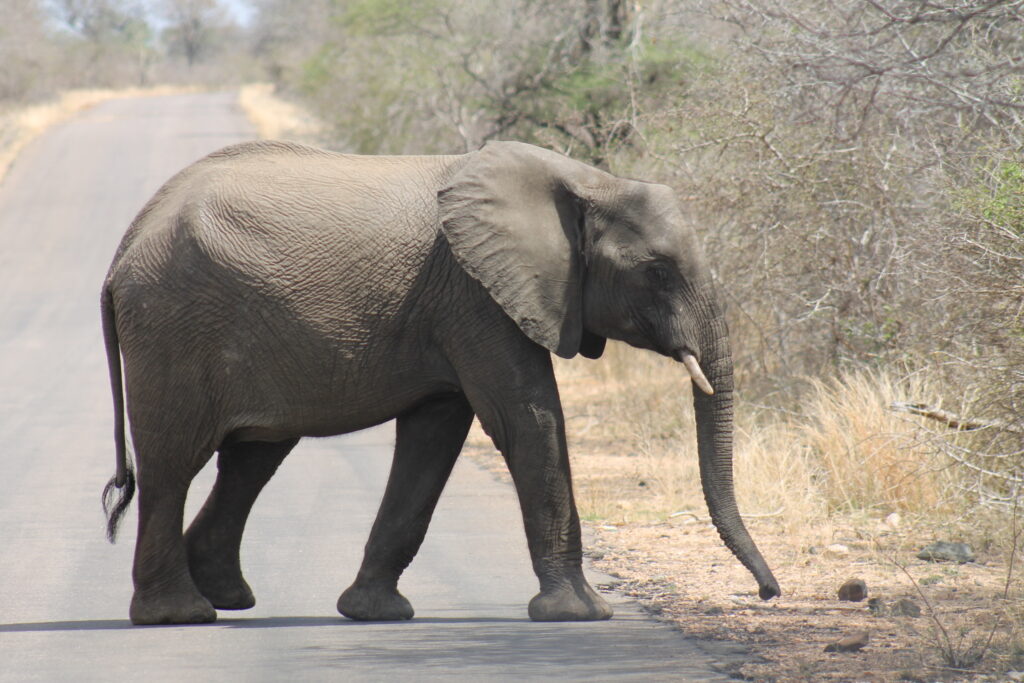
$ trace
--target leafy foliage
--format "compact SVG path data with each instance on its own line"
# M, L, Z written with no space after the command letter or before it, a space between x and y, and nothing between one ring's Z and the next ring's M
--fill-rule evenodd
M455 152L474 149L490 138L517 138L557 149L624 174L666 182L685 198L727 292L737 351L738 380L745 396L785 406L806 392L805 376L829 379L852 368L929 371L952 387L987 387L990 391L919 397L1018 425L1024 410L1024 266L1021 163L1024 153L1024 11L1018 3L1001 0L950 2L807 0L782 4L758 0L628 4L611 0L579 0L544 6L531 0L398 2L383 0L336 3L320 0L322 22L281 78L333 124L332 144L360 152ZM1018 467L1024 446L1009 431L989 443L985 468Z

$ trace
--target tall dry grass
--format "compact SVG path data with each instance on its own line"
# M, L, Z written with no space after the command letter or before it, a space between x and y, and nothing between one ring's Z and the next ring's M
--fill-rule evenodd
M920 418L891 411L895 401L927 401L942 396L942 388L924 373L899 374L893 371L848 369L831 380L807 380L801 400L784 408L756 406L737 398L734 465L738 501L745 517L768 516L794 526L827 520L833 514L866 511L882 514L893 511L916 513L953 512L967 503L962 490L963 471L951 466L936 446L936 439L968 439L968 435L939 435ZM700 485L690 388L683 372L672 361L612 343L602 362L558 362L557 370L565 407L581 514L586 518L619 521L663 520L673 515L706 516Z
M286 139L303 142L314 142L322 130L322 125L314 116L304 109L279 97L276 93L276 85L269 83L251 83L241 87L239 91L239 105L256 129L260 138L273 140Z
M862 371L845 371L829 381L815 380L810 384L804 417L793 427L821 470L820 489L830 508L836 510L877 509L915 512L948 511L962 503L958 485L958 473L936 448L935 432L926 428L921 419L891 411L891 406L898 401L920 401L924 397L941 396L940 388L923 372L899 376L890 371Z
M579 505L584 518L614 521L651 521L677 515L705 518L707 514L701 490L691 389L684 371L674 361L612 342L601 361L559 361L556 366L565 409ZM745 515L773 515L794 521L823 515L824 503L815 491L817 474L806 447L795 438L790 424L766 419L764 413L742 404L738 406L734 463L738 501Z

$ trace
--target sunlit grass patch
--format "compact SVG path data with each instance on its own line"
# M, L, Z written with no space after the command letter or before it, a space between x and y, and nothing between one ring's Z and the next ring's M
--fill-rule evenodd
M960 481L964 475L936 448L937 438L949 442L970 436L936 431L919 418L890 410L897 401L940 400L943 389L924 374L851 369L830 380L807 380L800 399L785 408L755 406L738 397L735 430L734 465L737 499L743 514L776 518L790 526L823 522L832 514L858 511L928 513L951 513L967 504ZM585 518L632 521L670 518L677 513L706 517L700 482L691 394L685 373L672 361L614 343L599 362L560 362L557 366L566 414L581 513Z
M310 114L300 107L277 96L275 85L270 83L253 83L242 86L239 92L239 104L252 124L257 130L259 137L265 139L285 139L297 141L313 141L321 129L321 124Z

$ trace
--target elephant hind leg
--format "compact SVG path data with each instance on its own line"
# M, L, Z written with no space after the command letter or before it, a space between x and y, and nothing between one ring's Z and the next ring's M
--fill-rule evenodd
M459 395L436 398L400 416L397 421L395 454L385 493L365 549L364 558L355 582L341 594L337 604L338 611L345 616L358 620L391 620L410 619L413 615L412 605L396 589L401 574L410 563L421 545L435 507L464 443L473 419L473 412L465 398Z
M130 606L130 619L136 625L202 623L216 621L216 611L208 600L200 593L191 577L182 531L185 501L190 483L212 454L212 450L193 448L189 458L184 445L166 437L171 433L137 429L132 431L138 465L139 517L133 569L134 594Z
M255 500L283 460L296 444L297 438L279 442L247 442L224 445L219 449L217 478L208 498L185 534L185 542L190 573L200 592L218 609L247 609L255 605L255 598L241 571L239 552L245 525Z

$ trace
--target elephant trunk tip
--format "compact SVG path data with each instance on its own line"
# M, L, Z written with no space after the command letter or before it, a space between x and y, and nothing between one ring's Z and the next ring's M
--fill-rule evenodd
M759 582L759 598L765 601L770 600L781 595L780 587L774 577L770 577L767 581L763 581Z
M782 595L781 589L771 570L745 530L741 531L750 544L748 550L740 551L742 546L726 540L726 545L741 562L752 574L758 585L758 594L761 600L767 601ZM722 535L724 541L726 536Z
M726 541L726 545L741 562L752 574L758 585L758 594L761 600L766 601L781 596L781 589L773 573L756 547L744 528L742 532L750 545L746 546ZM748 547L744 552L740 549L744 547ZM726 536L722 535L724 541Z

